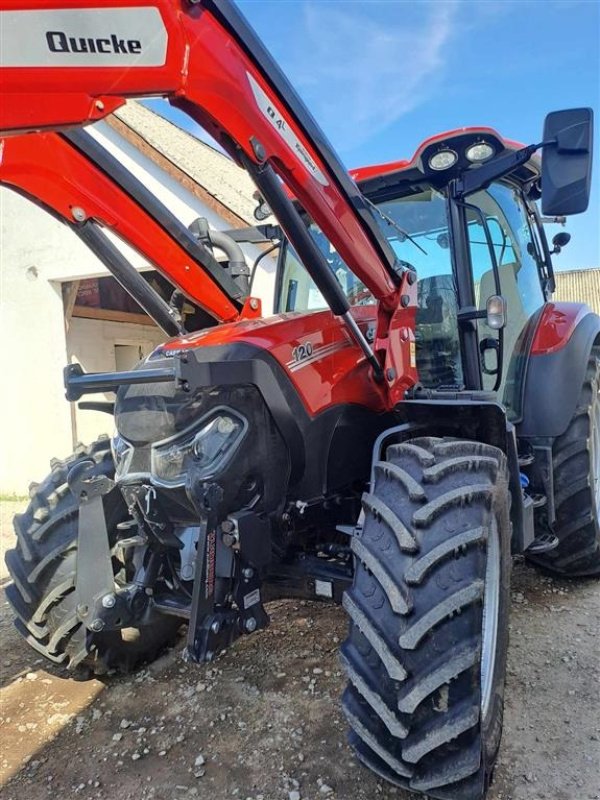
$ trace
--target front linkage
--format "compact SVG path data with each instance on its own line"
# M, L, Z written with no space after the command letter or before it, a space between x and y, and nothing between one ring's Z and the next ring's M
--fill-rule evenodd
M268 625L269 619L262 603L261 592L261 571L271 556L259 542L270 543L268 522L252 512L220 523L219 510L223 494L218 484L195 481L192 474L186 490L203 522L197 546L195 574L186 647L184 654L185 660L197 662L211 661L216 654L227 647L243 633L251 633ZM217 576L227 572L231 575L231 591L226 594L223 602L218 603L215 592Z
M266 627L270 621L263 602L283 597L305 598L339 603L352 578L349 547L333 543L323 544L318 552L288 554L284 561L274 558L270 521L267 516L248 508L229 514L223 513L223 491L219 484L188 475L186 494L196 511L196 523L187 527L184 536L177 535L155 487L144 483L119 487L131 518L117 525L118 539L111 545L105 517L104 497L116 490L115 482L108 477L95 474L93 461L83 461L74 466L68 476L69 487L79 506L79 519L76 581L77 617L92 634L150 625L159 617L172 616L189 621L184 659L191 662L209 662L243 634L249 634ZM113 568L116 556L127 565L126 580L117 580ZM172 563L179 552L179 569Z
M187 642L184 654L185 660L197 662L210 661L243 633L251 633L268 625L269 618L264 608L261 589L265 571L271 560L270 528L268 520L249 510L221 518L222 489L218 484L195 479L193 472L188 476L186 492L197 513L198 525L192 529L190 546L193 556L181 559L181 578L193 579L193 593L156 591L165 564L170 564L170 555L177 549L183 556L187 544L176 536L154 488L148 485L122 486L122 492L132 518L118 527L123 535L111 551L102 499L115 488L115 483L105 476L92 475L94 462L85 461L73 467L68 477L69 488L79 503L79 518L76 590L78 619L93 633L149 623L156 614L167 614L189 619ZM127 583L116 586L111 560L116 549L132 551L133 573Z

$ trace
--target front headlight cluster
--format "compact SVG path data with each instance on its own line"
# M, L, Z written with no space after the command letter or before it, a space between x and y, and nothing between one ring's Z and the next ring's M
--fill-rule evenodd
M160 442L153 444L151 448L150 469L152 480L156 484L171 488L185 485L187 471L193 469L208 476L224 466L232 456L245 434L248 426L245 419L230 408L219 407L213 409L198 422L186 430ZM114 436L113 441L113 454L115 458L117 479L126 474L131 463L134 448L120 436Z
M477 164L482 163L490 159L495 153L494 147L486 141L481 140L470 145L465 151L465 156L467 160L473 164ZM428 162L429 166L432 170L439 171L445 170L454 166L457 162L459 157L456 151L445 147L431 155Z
M125 475L129 472L134 451L133 446L116 431L111 440L111 449L113 458L115 465L115 477L117 480Z

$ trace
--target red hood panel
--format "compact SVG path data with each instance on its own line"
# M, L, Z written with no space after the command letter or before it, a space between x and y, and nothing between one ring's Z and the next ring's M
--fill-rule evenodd
M342 323L328 310L307 313L285 313L271 317L220 325L214 328L169 340L154 352L168 354L198 348L243 343L265 350L278 361L296 388L308 412L314 415L333 405L344 403L356 403L378 411L385 411L384 393L371 377L370 368L358 346L354 344ZM376 324L376 305L353 308L353 313L364 333Z

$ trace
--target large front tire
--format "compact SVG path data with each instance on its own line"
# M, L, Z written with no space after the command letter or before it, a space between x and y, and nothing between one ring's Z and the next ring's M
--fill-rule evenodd
M342 704L351 727L350 742L360 759L382 777L405 788L445 800L482 800L489 786L501 739L508 628L511 529L509 520L510 500L506 459L498 449L471 441L424 438L388 447L385 461L375 464L375 484L363 499L365 518L362 534L353 540L356 577L343 602L351 620L349 636L342 648L342 660L350 680Z
M75 598L75 579L78 526L78 504L68 488L66 481L69 470L82 460L93 460L95 467L92 474L114 477L114 465L107 436L86 448L80 447L75 455L63 461L53 460L51 474L39 485L32 484L30 491L31 501L25 512L15 516L14 525L17 538L17 548L7 551L5 559L13 583L6 587L6 596L16 616L15 626L31 647L51 661L77 671L80 676L105 673L111 670L128 672L142 662L151 661L174 637L181 624L175 618L165 617L150 625L109 632L91 633L77 620ZM105 497L104 504L109 538L114 545L117 524L127 518L127 510L119 491L115 490ZM113 558L115 573L122 571L125 566Z
M556 519L552 531L559 539L557 548L530 558L535 563L558 574L568 577L583 577L600 576L600 346L592 349L576 410L565 433L555 440L552 453Z

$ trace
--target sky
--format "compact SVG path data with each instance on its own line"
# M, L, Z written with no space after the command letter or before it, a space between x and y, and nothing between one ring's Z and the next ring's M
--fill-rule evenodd
M565 229L573 235L570 243L554 261L558 270L600 265L600 0L342 0L238 0L238 6L279 63L348 168L410 157L423 139L443 131L470 125L491 126L508 138L528 143L541 141L545 113L563 108L591 105L597 117L592 199L587 212L568 219Z

